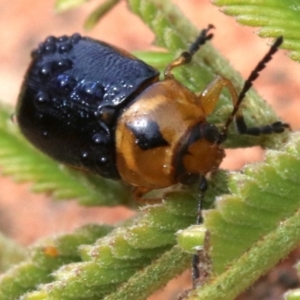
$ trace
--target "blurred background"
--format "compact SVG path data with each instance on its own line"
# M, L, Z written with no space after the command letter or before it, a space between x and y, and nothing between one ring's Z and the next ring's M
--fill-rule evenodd
M92 30L88 32L83 30L83 22L88 15L101 1L91 1L77 9L61 14L56 14L54 10L54 0L42 1L20 0L15 1L5 0L0 0L0 39L1 43L0 52L0 100L15 105L24 74L30 61L30 52L34 48L49 35L56 35L70 34L77 32L114 44L129 51L153 49L154 35L139 18L131 13L123 1L103 18L101 22ZM132 211L122 207L112 208L84 208L71 201L62 202L52 201L50 197L29 193L30 184L16 184L9 178L1 177L0 182L0 230L23 245L29 245L33 243L40 237L51 234L69 231L86 223L96 222L113 224L134 215ZM173 0L187 16L199 29L206 27L210 22L216 26L215 36L212 42L244 77L247 77L260 58L267 52L269 41L258 38L255 34L255 29L241 26L232 18L228 17L223 14L207 0L189 0L185 1ZM286 52L281 50L274 58L255 83L255 87L263 98L270 103L280 118L289 123L295 131L300 129L300 105L299 65L288 58ZM228 151L227 156L222 165L225 169L238 169L248 163L262 159L263 151L258 148L253 149L233 150ZM155 295L151 299L175 299L181 288L177 282L164 290L172 290L170 297ZM189 282L189 275L185 274L184 281Z

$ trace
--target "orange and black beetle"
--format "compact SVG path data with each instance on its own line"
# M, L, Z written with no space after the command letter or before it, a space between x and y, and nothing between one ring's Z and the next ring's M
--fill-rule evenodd
M224 156L224 150L220 145L226 138L226 132L229 124L234 118L240 133L253 134L282 132L287 125L279 122L261 128L247 128L238 106L253 81L263 67L255 70L256 76L246 81L248 85L238 97L230 81L219 76L199 95L192 92L175 79L171 72L173 68L188 63L198 48L213 36L207 32L214 26L204 29L188 51L184 52L165 69L165 80L160 80L158 71L125 51L104 43L75 34L71 37L63 36L58 38L48 37L32 54L32 62L27 72L19 98L16 115L21 131L36 147L55 159L68 165L96 173L104 177L123 180L132 185L140 188L141 194L146 191L170 186L178 183L189 184L218 168ZM210 114L214 108L223 87L228 88L233 100L234 110L222 132L206 121L206 116ZM282 39L276 42L262 62L267 62L281 43Z
M71 37L63 36L59 38L49 37L32 54L32 62L27 72L19 98L16 115L21 131L36 147L57 160L68 165L95 173L111 179L120 179L136 187L136 197L150 190L162 188L179 183L189 185L199 180L200 197L197 222L202 222L201 209L201 201L207 185L204 175L218 168L224 156L224 149L220 146L225 140L229 124L234 120L240 133L254 135L282 132L289 125L279 122L260 127L247 128L239 105L255 79L282 42L282 38L278 38L265 56L251 74L238 96L230 80L218 76L199 96L192 92L175 79L172 73L173 68L188 63L198 48L213 36L207 32L214 26L202 30L199 36L189 49L166 67L163 80L159 80L159 72L155 69L128 53L111 45L75 34ZM232 113L221 131L206 121L206 117L212 112L224 87L228 88L234 105ZM199 276L197 269L197 256L193 264L194 279Z

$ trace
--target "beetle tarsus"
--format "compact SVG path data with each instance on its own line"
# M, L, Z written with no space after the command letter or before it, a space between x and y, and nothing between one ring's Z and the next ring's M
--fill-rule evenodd
M250 74L248 78L244 83L244 85L238 97L236 104L235 104L231 114L226 122L220 135L221 136L225 133L227 133L228 129L229 126L234 119L239 109L240 105L244 98L246 94L252 86L253 85L253 81L258 78L260 72L265 68L267 63L272 59L273 54L275 54L278 50L283 41L283 37L279 36L275 41L266 54L261 60ZM252 134L253 136L253 133L249 133L250 135Z
M247 126L243 117L244 116L239 116L241 117L236 117L235 121L237 129L240 134L245 134L249 135L258 136L262 134L282 133L285 129L289 129L290 125L286 123L282 123L281 121L277 121L271 124L266 125L258 127L247 127Z
M197 283L200 277L199 262L200 262L199 255L197 254L193 254L192 261L192 276L193 288L194 290L197 286Z
M200 46L204 45L206 41L210 40L213 38L213 34L212 33L208 34L208 33L210 30L215 28L214 25L210 24L209 24L207 28L202 30L197 38L194 43L190 46L189 51L189 52L191 56L199 50Z
M199 199L198 203L197 212L196 224L199 225L203 223L202 209L204 196L208 186L207 180L205 176L201 176L200 178L199 185ZM199 256L198 254L194 254L192 258L192 276L193 288L195 288L200 277L199 260Z
M213 34L208 34L209 31L215 27L211 23L207 28L202 30L197 38L191 45L188 51L185 51L180 54L180 56L168 65L165 70L164 75L166 79L171 79L173 78L173 74L171 72L175 67L189 63L191 60L193 55L199 50L201 46L205 44L205 42L213 38Z

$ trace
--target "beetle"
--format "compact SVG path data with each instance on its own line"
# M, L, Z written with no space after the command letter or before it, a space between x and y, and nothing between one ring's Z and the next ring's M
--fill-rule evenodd
M279 121L265 126L249 128L246 124L239 106L252 83L282 43L282 37L278 38L247 80L239 96L230 81L220 75L199 94L192 92L176 79L172 72L174 68L189 63L193 56L204 43L214 37L210 32L213 26L209 25L206 29L202 30L193 44L177 58L167 66L164 72L164 79L159 80L159 71L123 50L109 44L75 34L71 36L49 37L32 53L32 60L24 79L17 105L16 116L21 131L29 141L46 154L67 165L98 174L107 178L124 181L135 187L135 194L137 198L150 190L168 187L178 183L189 185L199 181L199 202L197 224L202 222L201 207L202 199L207 186L205 175L217 169L225 156L222 144L226 139L229 125L234 121L240 134L258 135L283 132L289 125ZM213 111L223 88L228 88L233 104L233 110L224 126L221 130L206 121L206 117ZM194 278L200 276L194 267Z

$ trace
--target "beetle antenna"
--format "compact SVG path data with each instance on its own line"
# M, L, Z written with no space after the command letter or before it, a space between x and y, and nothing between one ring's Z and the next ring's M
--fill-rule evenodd
M251 73L247 80L246 80L242 89L238 97L236 104L235 104L232 112L226 122L220 134L220 138L218 140L218 144L223 142L226 138L227 133L229 125L230 125L234 118L240 106L240 105L244 98L246 93L247 93L252 86L254 81L257 79L260 74L261 71L265 68L267 63L272 59L273 54L275 54L278 50L283 41L283 36L279 36L275 41L266 54Z

